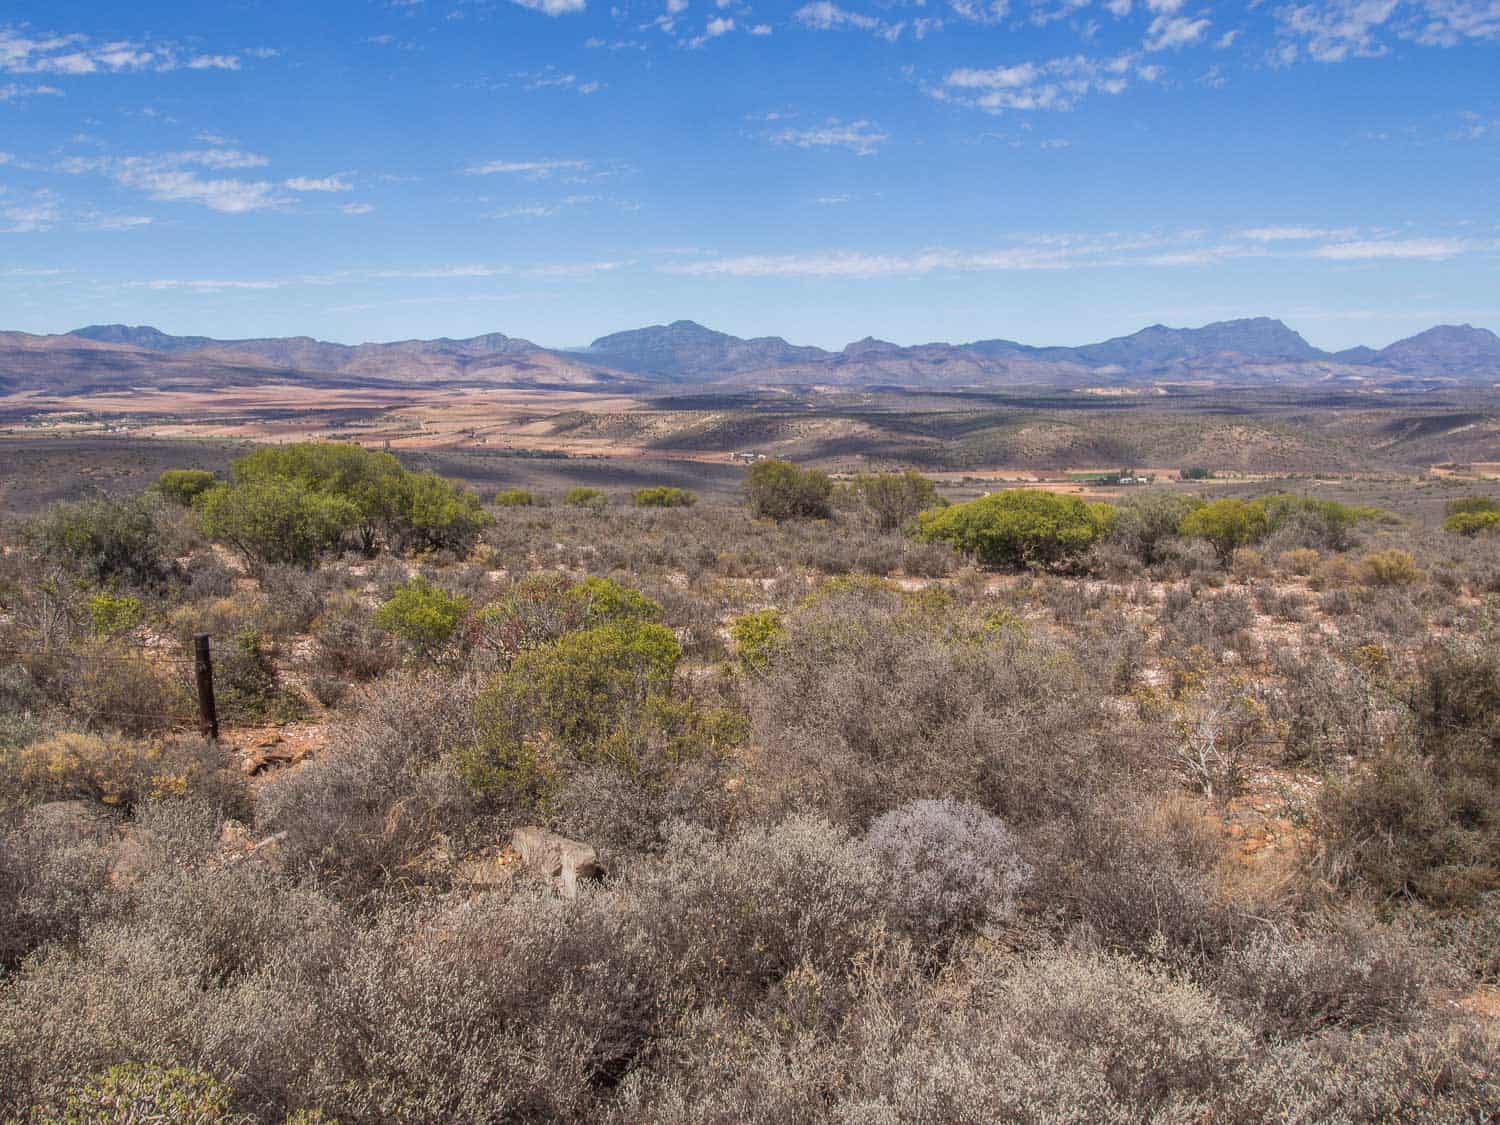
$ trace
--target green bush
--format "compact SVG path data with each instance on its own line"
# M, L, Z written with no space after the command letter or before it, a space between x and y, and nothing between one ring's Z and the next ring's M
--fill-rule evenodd
M881 531L893 531L906 526L924 510L946 505L947 501L937 494L934 482L911 468L901 472L886 472L874 474L862 474L855 477L850 488L870 512Z
M171 1122L175 1125L218 1125L245 1120L231 1113L232 1089L205 1073L181 1067L168 1068L126 1062L95 1075L67 1095L65 1108L59 1119L65 1125L94 1125L98 1123Z
M753 671L765 667L775 647L785 635L786 629L782 615L778 609L770 608L744 614L734 619L729 626L730 637L735 646L736 654L744 667Z
M1466 510L1453 513L1446 518L1443 525L1444 530L1466 536L1474 536L1484 532L1500 531L1500 511L1482 510Z
M204 534L230 544L254 565L290 564L307 567L313 565L321 553L337 548L345 531L356 525L360 516L354 504L344 497L316 491L295 478L267 478L213 489L199 497L198 505Z
M1113 510L1106 505L1088 504L1078 498L1037 490L1014 489L991 494L969 502L921 514L919 535L928 541L944 541L986 565L1018 568L1059 565L1082 554L1109 530Z
M1500 502L1489 496L1477 495L1470 495L1448 501L1445 505L1445 513L1449 516L1469 514L1500 513Z
M1203 467L1190 467L1181 470L1179 475L1181 480L1188 481L1201 481L1214 479L1214 471Z
M538 502L536 497L531 491L520 488L498 490L493 499L493 503L498 507L527 507L536 506Z
M34 552L52 562L65 567L96 586L119 584L160 592L177 576L176 549L169 529L160 518L160 501L143 496L131 498L98 498L56 506L25 528L25 537Z
M802 469L789 462L780 460L762 460L751 466L746 475L745 489L752 515L756 518L769 518L779 522L797 518L828 518L831 513L830 502L833 491L832 479L825 473L815 469Z
M464 598L454 596L419 576L399 588L375 613L374 622L376 626L403 639L408 645L425 654L433 654L449 642L468 611L468 603Z
M290 721L300 716L303 710L302 700L282 686L272 653L268 651L260 633L254 629L244 629L228 639L228 643L218 642L213 646L215 697L221 715L230 722L250 724Z
M184 506L189 506L202 494L218 483L214 473L204 470L182 469L170 469L163 472L154 486L156 491L165 498Z
M595 509L601 509L606 505L608 498L606 493L599 489L585 486L578 486L570 490L563 499L563 503L568 506Z
M1179 527L1180 533L1186 537L1203 539L1212 546L1222 565L1228 565L1236 549L1263 539L1270 529L1270 521L1264 504L1258 501L1248 502L1232 498L1224 498L1204 504L1185 516Z
M477 497L454 483L430 472L407 476L400 495L401 519L395 536L403 548L421 550L444 550L465 556L472 548L481 530L493 522L493 517L483 510Z
M1399 549L1391 549L1365 556L1360 563L1360 574L1365 583L1372 586L1395 587L1412 585L1422 580L1422 573L1410 553Z
M666 486L644 488L636 491L633 498L635 506L639 508L672 508L691 507L699 501L695 493L679 488Z
M619 621L573 632L517 656L510 667L481 696L475 709L480 738L473 751L461 757L461 770L468 783L479 791L535 798L543 796L555 785L567 762L629 764L629 744L620 740L653 700L668 697L682 650L671 631L658 623Z
M90 599L89 605L93 631L96 636L106 636L131 630L142 622L144 615L143 606L139 599L126 595L119 596L100 592Z
M1160 562L1167 542L1177 536L1182 522L1193 510L1194 502L1185 497L1165 492L1157 492L1129 498L1117 506L1110 537L1132 553L1145 565L1150 566Z

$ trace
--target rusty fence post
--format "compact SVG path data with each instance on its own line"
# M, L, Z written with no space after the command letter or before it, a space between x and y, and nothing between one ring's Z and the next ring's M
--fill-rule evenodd
M219 739L219 726L214 694L212 659L209 634L199 634L194 637L196 683L199 707L199 731L205 738L215 741Z

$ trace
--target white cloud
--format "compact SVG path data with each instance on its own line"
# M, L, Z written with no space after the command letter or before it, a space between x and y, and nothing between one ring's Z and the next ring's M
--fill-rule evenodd
M796 11L793 18L810 29L823 31L852 29L866 31L888 41L894 41L899 38L905 25L900 22L891 24L878 18L841 8L829 0L814 0Z
M126 282L126 288L140 288L156 291L185 291L198 294L212 294L227 291L249 290L258 291L280 289L283 283L278 281L212 280L186 280L165 279L157 280Z
M471 175L513 174L532 179L545 179L559 172L581 172L589 167L588 161L547 159L545 160L517 161L496 160L469 167L466 171Z
M0 72L78 76L106 73L165 72L182 69L199 70L237 70L241 67L239 54L196 54L171 43L144 44L128 40L98 41L81 34L61 35L29 32L13 28L0 29ZM242 52L257 58L270 57L264 48Z
M557 16L581 12L586 9L586 0L513 0L514 3L526 8L542 12L549 16Z
M1157 51L1181 48L1201 41L1211 22L1205 18L1192 19L1179 16L1160 15L1153 20L1148 28L1144 49L1148 51Z
M62 91L55 87L47 85L33 86L24 86L13 83L0 85L0 102L4 102L23 99L38 96L62 96Z
M494 219L503 219L527 217L535 218L556 216L559 212L559 206L551 204L534 204L530 205L520 205L489 212L483 217Z
M805 129L786 129L769 137L774 143L792 145L803 149L824 148L844 148L860 156L873 155L882 143L889 140L889 135L868 121L863 120L845 123L833 118L823 125Z
M1443 260L1471 252L1496 249L1500 244L1448 238L1415 238L1398 240L1366 240L1335 243L1319 247L1312 251L1312 256L1321 259L1339 261L1401 260L1419 260L1434 261Z
M303 193L325 192L332 193L352 192L353 186L348 179L348 173L340 173L332 176L321 178L313 178L299 177L286 180L282 184L286 189Z
M1275 59L1285 64L1294 60L1299 49L1312 59L1321 62L1340 62L1352 56L1373 57L1384 54L1387 48L1378 41L1376 33L1391 19L1398 6L1398 0L1326 0L1322 3L1284 6L1275 11L1278 30L1284 41Z
M717 37L727 33L735 28L735 22L733 17L727 18L714 18L709 21L705 29L705 34L711 38Z
M846 204L852 201L852 196L845 193L821 196L816 198L815 202L820 205L829 206L841 205Z
M1136 74L1149 80L1160 77L1160 68L1138 68L1136 54L1126 53L1109 59L1092 59L1081 55L1058 58L1043 62L1028 62L985 69L961 68L949 72L941 86L928 89L928 93L939 100L952 101L996 114L1009 110L1071 110L1089 93L1119 94L1128 87L1133 67Z
M763 37L772 35L773 31L772 27L767 24L758 24L751 27L749 31L750 36Z
M266 157L229 149L210 149L145 156L90 158L68 158L58 164L57 171L73 174L93 172L107 175L123 186L148 193L152 199L169 202L192 202L222 213L239 214L285 206L291 200L275 194L275 186L266 181L249 181L232 178L207 179L192 169L196 167L214 170L240 169L264 166L269 162Z
M354 216L370 214L376 210L375 205L365 202L360 202L356 203L350 203L342 205L341 209L344 214Z
M1238 231L1239 237L1261 243L1313 240L1348 237L1354 232L1348 229L1337 230L1322 228L1286 226L1269 226Z

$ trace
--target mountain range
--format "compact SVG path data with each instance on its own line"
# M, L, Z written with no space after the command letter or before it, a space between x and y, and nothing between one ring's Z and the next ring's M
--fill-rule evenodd
M780 337L739 338L686 320L606 335L579 349L548 349L524 339L495 333L464 339L412 340L344 346L308 337L233 339L170 335L150 326L95 325L54 337L0 331L0 393L80 394L145 387L164 389L247 386L268 382L395 387L427 386L636 388L655 384L744 387L774 385L957 387L1129 387L1171 383L1241 386L1324 384L1400 389L1500 384L1500 336L1469 325L1438 326L1380 349L1358 347L1334 353L1319 350L1279 320L1265 317L1218 322L1193 329L1153 325L1130 335L1075 347L1038 347L1003 339L905 346L866 337L837 351L792 344Z

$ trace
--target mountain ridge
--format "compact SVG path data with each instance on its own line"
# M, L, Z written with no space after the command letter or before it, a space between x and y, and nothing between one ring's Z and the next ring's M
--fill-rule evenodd
M149 325L98 324L55 337L0 332L0 393L168 385L246 385L257 381L421 386L425 385L607 387L645 384L994 386L1130 386L1164 382L1251 386L1312 383L1404 389L1441 385L1489 385L1500 382L1500 335L1471 325L1439 325L1381 348L1356 347L1332 353L1317 348L1279 319L1254 316L1181 329L1155 323L1127 335L1078 346L1036 346L1001 338L905 345L866 336L837 351L792 343L779 336L741 338L686 319L602 335L582 349L552 349L498 331L470 337L340 344L305 336L237 339L172 335Z

